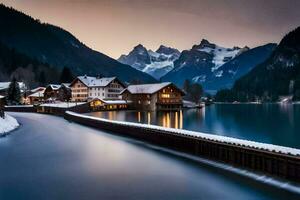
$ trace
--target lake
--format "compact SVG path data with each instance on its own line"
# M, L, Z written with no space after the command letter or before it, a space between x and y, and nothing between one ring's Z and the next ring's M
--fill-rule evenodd
M296 148L300 148L300 105L284 104L216 104L200 109L190 109L174 112L168 112L164 111L154 112L122 111L99 112L89 113L88 115L114 120L135 122L162 126L203 132L213 134L228 136L243 139L292 147Z

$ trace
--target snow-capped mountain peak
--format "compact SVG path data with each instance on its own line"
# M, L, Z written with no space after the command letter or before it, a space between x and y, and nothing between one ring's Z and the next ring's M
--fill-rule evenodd
M168 47L161 45L156 51L148 50L142 45L140 44L133 48L133 50L127 55L122 55L118 60L119 62L130 65L135 68L139 70L147 73L158 79L173 69L174 65L174 61L180 56L180 52L176 49L169 47Z
M213 55L212 63L214 64L214 67L211 68L212 73L213 72L219 68L221 66L235 57L241 53L241 50L242 48L238 47L228 48L222 47L212 43L205 39L203 39L199 45L194 45L191 50L195 50L208 53L209 54ZM243 48L243 49L244 52L247 49Z

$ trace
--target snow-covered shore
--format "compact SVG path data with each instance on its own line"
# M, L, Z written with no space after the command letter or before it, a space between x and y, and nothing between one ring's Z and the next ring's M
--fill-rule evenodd
M4 119L0 117L0 136L2 136L15 129L19 126L19 124L16 119L11 116L7 114L5 114L5 118Z

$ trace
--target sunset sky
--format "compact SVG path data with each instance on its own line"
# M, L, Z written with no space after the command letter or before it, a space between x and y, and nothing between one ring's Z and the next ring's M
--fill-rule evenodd
M11 6L45 22L57 25L69 31L79 39L90 47L117 59L122 54L127 53L136 45L140 43L148 48L156 50L160 44L177 48L180 50L191 48L193 44L198 44L203 37L210 41L227 47L238 46L242 47L246 45L252 47L270 42L278 42L286 33L300 25L300 0L187 0L85 0L53 0L49 1L33 0L0 0L4 5Z

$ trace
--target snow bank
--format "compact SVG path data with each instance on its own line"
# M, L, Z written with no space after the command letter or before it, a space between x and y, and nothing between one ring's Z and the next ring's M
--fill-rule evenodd
M78 102L76 103L72 102L66 103L68 102L62 102L60 103L49 103L39 105L42 107L44 106L45 107L50 107L65 108L69 108L74 107L78 105L81 105L87 102Z
M6 133L11 131L17 128L19 125L16 119L12 117L9 115L5 114L5 118L4 119L0 117L0 136L6 134Z
M22 108L33 107L33 105L13 105L9 106L5 106L5 108Z
M98 121L109 122L115 124L119 124L125 126L131 126L157 130L165 131L178 134L194 137L212 141L225 143L234 145L247 147L254 148L259 150L263 150L273 152L298 156L300 156L300 150L298 149L270 144L251 141L233 138L224 136L208 134L205 133L186 130L170 128L167 128L155 125L141 124L129 122L116 121L100 118L89 116L84 115L68 111L67 110L67 114L83 118L96 120Z

